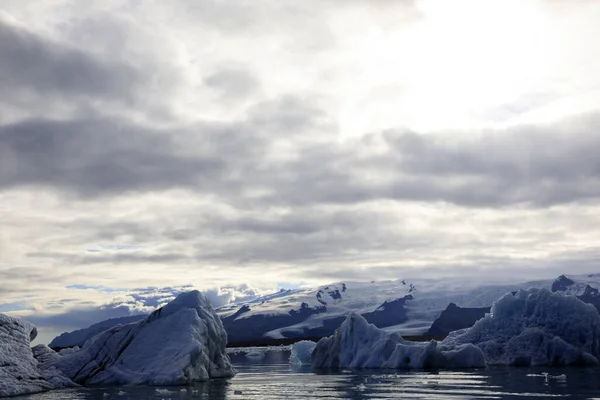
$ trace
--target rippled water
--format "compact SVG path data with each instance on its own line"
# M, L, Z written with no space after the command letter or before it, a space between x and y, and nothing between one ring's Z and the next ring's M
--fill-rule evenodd
M493 368L459 371L400 371L396 370L356 371L344 370L333 373L316 373L308 369L293 369L288 364L289 352L270 352L264 357L249 358L242 354L232 354L232 360L239 372L235 378L228 380L216 380L184 388L176 387L107 387L72 389L21 397L19 399L51 400L62 399L193 399L284 399L288 400L301 399L494 399L553 398L584 399L600 399L600 369L569 368L555 369L543 368Z

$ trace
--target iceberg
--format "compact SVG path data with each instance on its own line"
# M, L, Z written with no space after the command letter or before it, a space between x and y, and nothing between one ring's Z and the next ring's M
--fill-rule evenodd
M600 357L600 317L594 306L585 303L575 297L549 291L545 289L532 288L518 291L514 294L508 293L494 303L489 314L469 328L453 332L441 343L441 349L452 349L468 343L476 345L484 352L488 365L515 365L519 366L540 365L597 365Z
M311 359L313 367L320 368L393 368L412 369L435 368L472 368L485 366L484 354L478 347L467 343L458 345L451 349L440 350L437 341L423 342L413 342L405 340L397 333L390 333L378 328L374 324L369 324L365 318L356 313L350 313L332 336L323 338L318 343L312 352Z
M290 363L297 366L306 365L311 365L311 355L313 351L316 346L316 342L306 340L302 340L293 344L291 351L290 359Z
M81 384L138 384L161 385L181 385L213 378L223 378L235 376L235 371L226 352L227 335L219 318L205 296L197 290L181 294L174 300L139 322L115 326L89 339L79 350L62 355L43 364L45 368L54 367L75 382Z
M42 369L30 346L31 341L37 336L37 329L31 324L18 318L14 318L0 313L0 397L4 397L35 393L68 386L74 386L73 382L61 375L59 371L52 369Z

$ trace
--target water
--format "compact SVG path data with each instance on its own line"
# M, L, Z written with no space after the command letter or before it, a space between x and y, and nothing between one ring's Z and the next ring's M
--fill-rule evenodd
M600 369L568 368L493 368L459 371L400 371L396 370L358 371L343 370L333 373L316 373L308 369L293 369L288 365L289 352L268 352L264 358L249 358L242 354L232 354L232 360L239 372L235 378L228 380L216 380L184 388L178 387L105 387L72 389L19 397L18 399L40 400L109 399L162 399L185 400L189 399L234 400L255 399L259 400L278 399L292 400L299 399L448 399L523 399L527 398L546 399L550 398L587 399L600 399ZM555 378L563 373L567 379Z

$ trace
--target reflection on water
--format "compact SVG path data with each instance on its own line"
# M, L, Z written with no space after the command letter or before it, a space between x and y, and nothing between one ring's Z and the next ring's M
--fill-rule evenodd
M538 398L600 399L600 369L567 368L558 369L542 368L493 368L459 371L405 371L391 370L363 371L349 370L316 373L309 369L292 369L288 364L289 352L268 352L265 357L247 357L243 354L232 354L232 360L240 373L232 380L216 380L187 387L104 387L73 389L20 397L19 399L43 400L66 399L171 399L175 400L196 399L230 400L243 399L284 399L288 400L301 399L512 399ZM566 379L558 376L564 374Z

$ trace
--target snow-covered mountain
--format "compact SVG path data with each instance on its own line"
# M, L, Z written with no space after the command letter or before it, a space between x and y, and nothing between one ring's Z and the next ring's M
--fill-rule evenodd
M136 315L134 316L130 316L117 318L113 318L94 324L87 328L77 330L63 333L52 340L48 346L51 348L68 348L77 346L81 347L88 339L117 325L125 325L130 323L139 321L147 317L147 315Z
M529 288L543 288L576 296L586 302L600 306L600 274L563 276L556 279L551 279L495 285L462 279L430 279L360 282L341 282L311 289L299 289L284 291L258 298L250 302L231 304L217 309L231 342L269 338L287 338L331 335L350 311L361 314L370 322L389 331L397 331L404 335L417 335L425 333L451 302L460 308L485 308L506 293Z
M369 322L388 331L395 331L405 335L418 335L426 333L445 310L445 320L461 320L463 324L470 326L475 319L452 313L464 313L464 309L487 308L496 300L506 293L529 288L543 288L577 297L600 308L600 274L561 276L557 278L500 285L465 279L429 279L359 282L340 282L309 289L282 290L270 294L231 303L216 309L228 334L229 342L250 341L283 338L318 337L331 335L351 311L360 314ZM95 335L98 327L108 329L114 321L105 321L89 328L57 337L52 343L59 347L82 346L81 340ZM448 307L452 303L457 307Z

